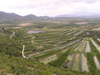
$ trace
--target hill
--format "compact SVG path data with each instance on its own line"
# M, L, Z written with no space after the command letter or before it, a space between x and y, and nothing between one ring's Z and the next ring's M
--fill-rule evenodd
M24 16L26 18L31 19L35 19L39 18L35 15L32 14Z
M21 17L21 16L14 13L6 13L1 11L0 14L0 20L4 21L2 20L8 20L14 18Z
M76 12L78 13L70 14L62 14L57 16L55 16L60 18L63 17L63 18L70 17L83 17L84 19L84 17L88 18L86 17L91 18L100 18L100 14L93 14L81 12Z
M14 13L8 13L1 11L0 12L0 21L27 21L35 19L48 19L50 17L46 16L41 16L39 17L35 15L31 14L24 16L19 15Z

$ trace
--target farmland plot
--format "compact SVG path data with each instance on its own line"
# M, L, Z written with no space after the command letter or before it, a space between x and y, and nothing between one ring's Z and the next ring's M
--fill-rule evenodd
M95 46L93 44L91 40L89 40L90 48L92 53L97 54L95 53L99 53L99 52Z
M74 63L72 69L73 70L79 70L79 61L80 63L79 58L80 54L76 54Z
M96 56L100 64L100 54L96 54Z
M86 55L88 64L89 68L88 66L90 72L95 72L97 70L95 62L93 58L94 57L92 53L88 52L90 53L85 53L88 55Z
M52 55L54 56L51 56L43 60L40 60L40 62L44 62L42 63L46 64L52 61L57 59L57 55Z
M66 42L67 41L62 41L58 43L58 45Z
M58 43L58 45L64 45L75 41L79 39L80 38L74 38L76 37L72 38L68 39L70 40L63 41Z
M68 56L70 52L70 49L64 53L60 56L59 55L58 59L47 64L49 64L53 66L60 67L66 59ZM57 54L57 56L58 56L58 55Z
M88 65L87 64L87 60L84 54L82 52L82 73L84 71L89 72Z
M45 50L41 52L32 53L31 50L28 56L31 57L38 54L41 56L46 54L49 53L47 54L51 53L55 53L55 52L60 50L66 47L64 46L65 47L58 46L60 47L56 47L52 49ZM67 51L67 49L64 50Z
M73 32L66 34L69 35L70 35L74 33L75 32L77 31L73 31Z
M84 51L86 46L86 42L85 39L79 49L79 51Z
M69 50L67 49L66 49L61 52L64 53Z
M70 60L67 64L68 67L70 67L70 65L71 65L74 54L71 55L67 57L69 58L66 59Z
M81 44L74 50L76 51L80 48L83 42L82 40Z
M80 41L82 39L78 39L78 40L72 42L66 45L69 46L75 43Z
M90 52L90 46L89 41L87 41L86 52Z
M82 33L84 31L80 31L80 32L74 34L74 35L78 35Z
M97 48L100 53L100 48L97 44L93 39L90 39L95 47Z
M98 38L97 39L100 43L100 38Z
M99 45L100 45L100 38L91 38Z
M94 59L97 69L100 69L100 64L96 56L94 56Z
M62 33L58 35L62 35L72 31L73 30L68 30L70 31L67 31L63 33Z

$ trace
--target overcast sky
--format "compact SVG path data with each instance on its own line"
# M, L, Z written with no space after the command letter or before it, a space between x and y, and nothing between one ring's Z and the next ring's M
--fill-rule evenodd
M95 14L96 14L100 13L100 0L0 0L0 11L9 12L13 12L23 16L24 15L30 14L34 14L38 16L45 16L43 15L51 16L55 16L65 14L69 14L80 13L78 12L82 13Z

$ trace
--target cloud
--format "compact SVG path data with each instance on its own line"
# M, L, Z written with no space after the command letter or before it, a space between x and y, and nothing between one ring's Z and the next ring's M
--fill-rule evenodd
M94 3L100 1L98 0L65 0L63 1L70 2L81 2L90 3Z
M79 12L82 13L99 13L100 11L100 9L98 9L100 6L100 1L98 0L1 0L0 3L0 11L11 12L13 12L21 15L34 14L40 16L46 15L50 16L54 16L62 14L73 14L78 12L79 14Z

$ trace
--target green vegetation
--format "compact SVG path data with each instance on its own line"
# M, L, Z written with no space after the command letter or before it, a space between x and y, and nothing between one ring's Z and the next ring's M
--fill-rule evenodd
M100 42L96 39L98 38L93 38L94 41L99 45L100 45Z
M96 54L97 58L100 64L100 54Z
M49 63L47 63L55 67L60 67L61 65L65 60L69 54L70 52L70 50L67 51L56 60Z
M87 59L90 72L94 73L96 70L96 66L94 61L93 56L91 53L87 53L86 57L87 55Z
M90 46L92 53L95 53L93 54L98 53L99 53L99 52L90 40L89 39Z
M87 31L77 36L88 37L100 37L100 32L99 31L95 31L89 30L91 31ZM97 27L97 29L98 29L98 28Z
M88 18L72 18L60 19L50 18L48 19L39 19L29 20L23 19L25 20L19 19L15 19L11 21L10 20L8 21L0 22L0 67L0 74L3 75L11 75L9 74L16 75L98 75L100 70L96 68L96 65L93 59L94 56L96 56L100 64L100 53L98 49L99 49L100 42L96 39L100 37L100 31L99 29L100 19ZM90 48L90 52L85 52L87 39L88 41L89 39ZM28 33L28 31L41 31L43 32L35 33ZM91 37L98 45L99 46L94 46L93 42L91 41ZM84 71L82 71L82 64L86 66ZM24 59L22 55L22 52L27 58L28 59ZM25 45L25 49L23 52L23 45ZM84 54L83 59L85 60L82 60L82 54ZM85 64L83 63L84 61L85 63ZM68 58L69 55L69 60ZM82 42L83 40L83 44ZM87 60L87 64L86 62ZM89 71L88 69L89 67Z
M0 36L0 40L1 38L0 43L0 52L3 52L10 55L11 56L12 55L17 56L21 56L22 44L21 44L13 39L7 38L9 37Z

